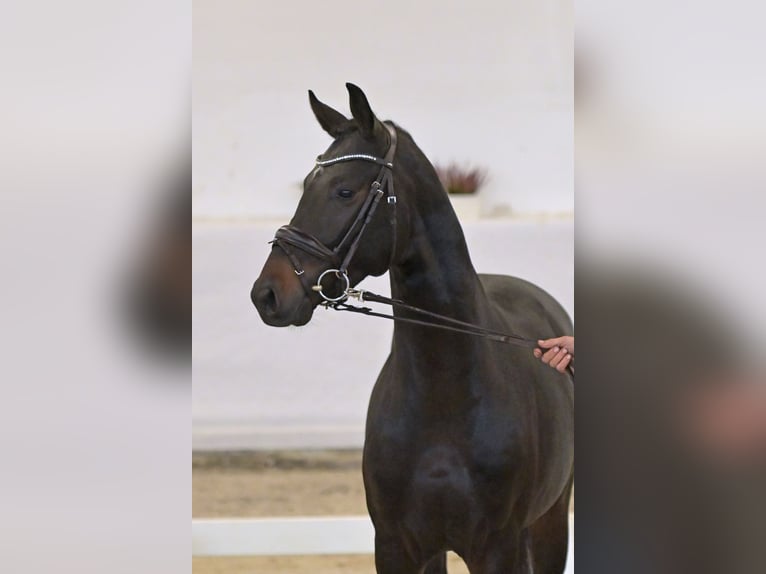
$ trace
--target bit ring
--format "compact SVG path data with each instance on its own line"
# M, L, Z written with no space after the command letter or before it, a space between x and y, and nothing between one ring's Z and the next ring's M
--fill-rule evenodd
M350 281L346 273L338 269L329 269L321 273L312 289L317 292L325 301L333 303L345 300L348 296L348 291L350 287ZM334 298L330 297L323 292L322 279L329 273L334 273L337 277L345 282L345 287L340 295Z

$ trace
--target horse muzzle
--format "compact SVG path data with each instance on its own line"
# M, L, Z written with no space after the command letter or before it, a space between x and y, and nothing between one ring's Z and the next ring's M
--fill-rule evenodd
M251 293L251 299L261 318L267 325L280 327L292 325L301 326L309 322L313 314L314 307L300 289L296 297L286 296L274 285L267 282L258 280L253 286Z
M292 268L285 262L278 258L270 257L261 274L255 282L251 291L251 299L261 318L267 325L280 327L289 325L302 326L309 322L312 317L314 308L317 302L309 298Z

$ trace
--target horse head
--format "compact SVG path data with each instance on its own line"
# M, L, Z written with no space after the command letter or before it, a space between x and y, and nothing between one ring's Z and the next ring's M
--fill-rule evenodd
M355 285L369 275L381 275L387 271L397 253L397 237L405 232L402 225L397 226L396 196L393 185L397 135L396 128L377 119L361 89L352 84L346 84L350 98L351 119L321 102L309 91L310 105L319 124L334 139L328 149L318 157L315 166L303 181L303 193L290 224L277 231L270 254L251 292L251 298L263 321L271 326L304 325L310 320L317 305L328 299L342 297L346 287Z

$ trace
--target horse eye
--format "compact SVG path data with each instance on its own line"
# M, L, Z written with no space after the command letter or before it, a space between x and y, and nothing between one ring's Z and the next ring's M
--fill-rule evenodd
M341 189L337 191L337 195L342 198L347 199L353 197L354 193L352 190L345 189Z

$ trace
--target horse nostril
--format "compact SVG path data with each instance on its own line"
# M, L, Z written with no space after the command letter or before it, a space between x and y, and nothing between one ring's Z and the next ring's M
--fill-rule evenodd
M262 294L262 299L265 309L272 312L278 308L276 294L274 289L266 288Z
M278 300L275 292L270 286L266 286L256 291L254 288L251 297L256 308L262 313L268 315L274 315L278 308Z

